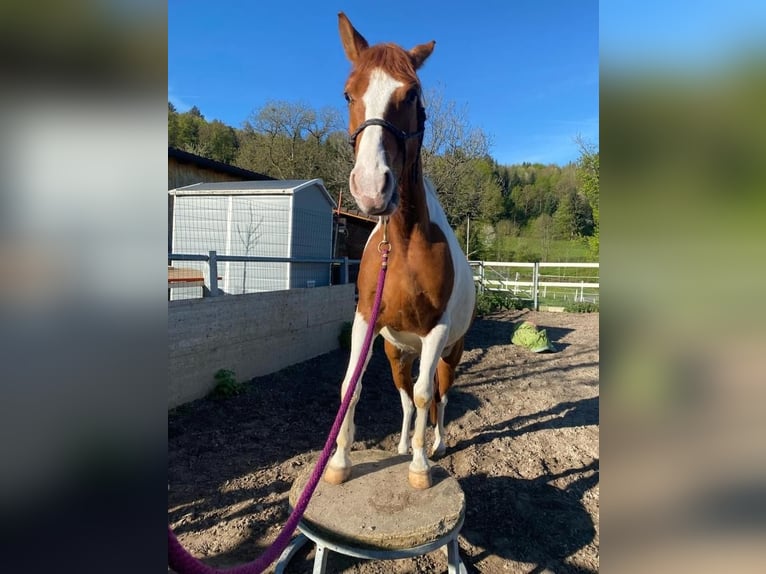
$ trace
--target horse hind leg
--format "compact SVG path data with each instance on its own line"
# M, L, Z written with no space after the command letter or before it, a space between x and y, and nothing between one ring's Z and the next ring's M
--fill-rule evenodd
M403 416L400 440L397 448L398 454L408 454L410 446L410 431L413 415L415 411L412 396L413 391L412 368L416 355L405 353L393 344L386 340L384 345L386 354L390 364L394 383L400 394Z
M444 420L445 409L448 402L448 392L454 383L456 367L460 360L464 346L464 340L462 337L445 357L439 359L437 366L434 398L435 406L432 410L432 421L435 425L434 432L434 441L431 453L431 458L438 458L444 455L446 451Z

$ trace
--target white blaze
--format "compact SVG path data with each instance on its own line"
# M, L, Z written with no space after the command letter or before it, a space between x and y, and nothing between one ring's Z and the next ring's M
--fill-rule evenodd
M355 165L351 173L349 184L352 193L360 204L360 208L379 209L385 206L394 190L394 182L388 165L383 144L383 128L379 126L368 126L359 135L358 151ZM375 118L383 118L394 91L404 85L380 69L376 69L371 72L367 90L362 98L365 106L365 120Z

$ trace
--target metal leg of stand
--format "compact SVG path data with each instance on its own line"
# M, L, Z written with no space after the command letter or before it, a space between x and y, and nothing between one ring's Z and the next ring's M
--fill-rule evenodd
M448 574L467 574L467 571L460 558L459 551L459 545L457 535L447 544Z
M324 574L325 572L328 554L329 554L330 550L325 547L321 545L317 544L315 551L315 556L313 568L313 574Z
M284 574L285 569L290 562L292 558L304 545L310 541L304 534L300 534L294 538L290 544L285 549L277 562L275 570L275 574Z

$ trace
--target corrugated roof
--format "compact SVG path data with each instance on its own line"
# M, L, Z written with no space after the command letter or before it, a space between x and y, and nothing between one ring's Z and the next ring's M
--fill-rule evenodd
M320 188L330 205L335 208L336 204L324 185L321 178L305 180L269 180L198 183L167 191L169 195L182 196L205 195L291 195L316 185Z

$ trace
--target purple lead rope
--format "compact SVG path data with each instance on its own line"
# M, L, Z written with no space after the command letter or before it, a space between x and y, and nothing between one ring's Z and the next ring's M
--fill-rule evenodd
M369 353L380 307L389 251L388 242L384 240L378 248L382 256L382 261L370 321L361 352L348 388L344 396L327 440L313 471L295 507L275 541L258 559L250 563L224 570L219 570L200 561L186 551L177 539L171 528L168 525L168 563L171 569L180 574L260 574L282 553L289 543L293 534L305 511L330 458L333 446L337 439L341 426L352 400L359 379Z

